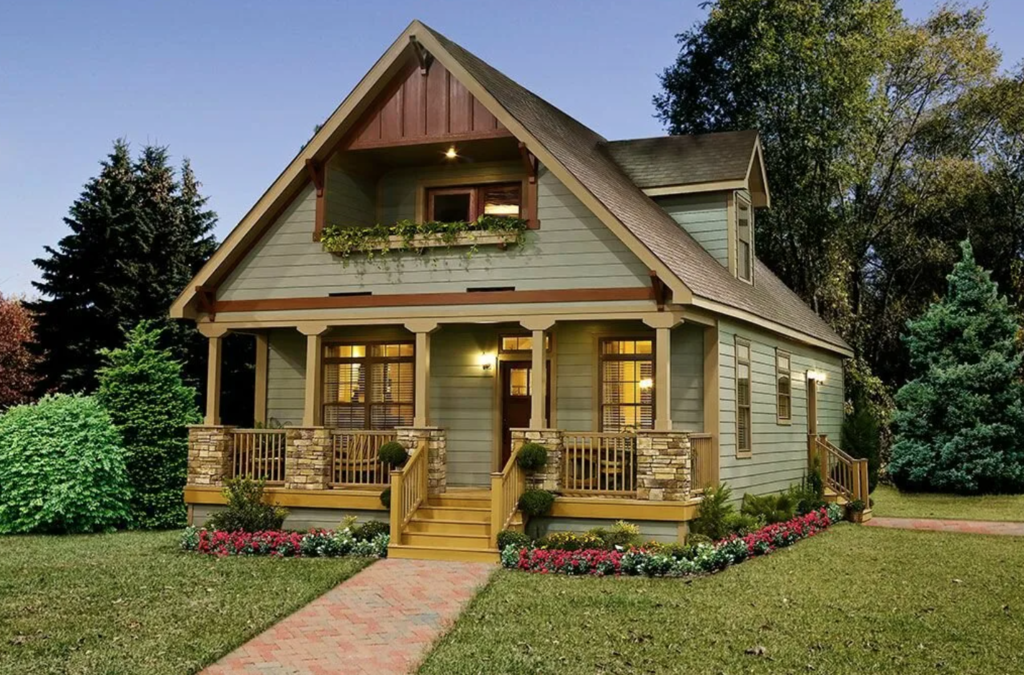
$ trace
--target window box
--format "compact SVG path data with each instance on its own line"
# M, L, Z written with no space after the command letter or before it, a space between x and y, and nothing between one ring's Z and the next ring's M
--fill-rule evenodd
M493 245L503 248L515 243L519 237L517 232L499 233L482 231L478 232L470 231L456 235L455 240L449 240L438 234L415 235L407 243L404 237L393 235L388 237L386 246L383 242L368 248L375 251L408 249L417 250L429 248L449 247L486 246ZM344 256L344 252L331 252L337 256Z

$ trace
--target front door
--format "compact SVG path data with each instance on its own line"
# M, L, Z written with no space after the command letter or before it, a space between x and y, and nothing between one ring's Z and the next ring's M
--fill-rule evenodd
M530 361L501 361L500 380L502 389L501 406L502 427L501 432L502 445L501 468L505 465L511 455L511 428L529 428L531 413L531 384L532 366Z

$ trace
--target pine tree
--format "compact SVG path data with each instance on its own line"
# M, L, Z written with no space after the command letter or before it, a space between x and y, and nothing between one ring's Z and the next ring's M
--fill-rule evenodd
M1024 492L1024 445L1021 440L1024 429L1024 390L1018 376L1022 358L1015 342L1018 326L1006 298L999 296L988 272L976 264L969 241L962 244L963 257L948 277L947 297L932 305L920 319L909 323L909 334L904 337L916 377L901 388L896 396L895 437L888 472L900 489L963 493Z
M182 382L180 365L169 352L159 346L162 330L144 320L128 333L124 347L101 352L107 364L98 371L99 385L96 397L122 435L128 477L132 485L131 506L133 524L143 528L169 528L183 526L186 514L182 491L186 479L187 457L187 425L200 423L201 419L196 403L196 391Z

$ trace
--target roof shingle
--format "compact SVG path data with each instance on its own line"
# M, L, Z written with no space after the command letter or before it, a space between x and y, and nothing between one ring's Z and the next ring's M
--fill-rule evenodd
M612 157L640 189L739 180L746 178L757 139L757 131L738 131L695 135L668 136L614 141L607 143Z

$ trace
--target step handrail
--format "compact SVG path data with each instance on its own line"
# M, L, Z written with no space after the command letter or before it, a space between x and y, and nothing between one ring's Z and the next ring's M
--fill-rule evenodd
M831 489L837 494L849 500L858 500L867 507L869 503L869 489L867 460L855 458L831 442L825 434L811 436L813 448L819 461L819 468L823 486Z
M402 467L392 470L390 474L391 490L390 529L391 542L397 544L401 542L402 532L420 505L425 502L428 494L428 482L427 439L420 439L410 456Z
M498 532L507 528L513 519L518 507L519 498L525 490L526 480L525 473L517 462L521 445L513 450L509 459L501 472L491 473L491 529L489 537L491 546L496 548Z

